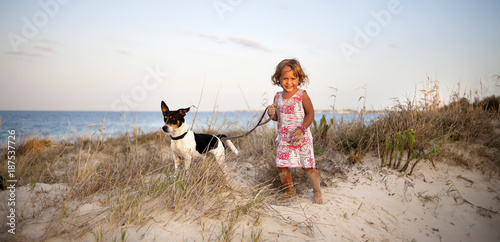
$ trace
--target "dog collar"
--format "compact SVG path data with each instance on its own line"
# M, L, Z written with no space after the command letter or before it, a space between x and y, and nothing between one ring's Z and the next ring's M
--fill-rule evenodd
M176 137L170 136L172 140L178 140L184 138L185 136L188 132L187 131L181 135Z

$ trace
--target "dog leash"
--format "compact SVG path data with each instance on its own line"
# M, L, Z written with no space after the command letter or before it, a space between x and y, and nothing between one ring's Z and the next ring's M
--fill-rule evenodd
M223 137L220 139L224 140L228 140L241 138L247 136L251 133L258 127L267 124L270 120L271 122L271 118L269 118L263 122L262 121L264 117L265 116L268 109L268 107L267 106L260 118L257 124L256 124L254 128L253 128L249 131L244 134L236 136L230 137Z

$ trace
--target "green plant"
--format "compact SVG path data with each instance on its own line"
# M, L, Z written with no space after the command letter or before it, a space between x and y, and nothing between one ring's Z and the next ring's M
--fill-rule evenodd
M261 241L262 239L262 229L258 229L252 228L251 234L250 241L254 242Z
M399 132L395 135L394 139L394 143L395 147L397 150L397 162L395 159L394 165L394 169L398 169L400 165L404 155L405 147L406 136L403 134Z
M382 155L382 160L381 167L385 167L387 166L391 167L392 155L393 150L392 139L385 139L385 143L384 148Z
M416 159L412 166L410 173L407 175L411 175L415 166L422 160L427 158L431 159L431 156L440 153L441 149L438 145L435 145L433 149L427 153L423 155L418 156L418 153L414 150L415 140L415 131L412 129L402 132L398 132L391 137L385 140L385 145L382 156L382 160L381 167L386 167L394 169L398 169L403 159L406 151L406 161L403 167L398 171L405 172L408 168L411 162ZM397 154L393 155L395 151Z
M102 228L97 229L95 232L94 230L93 236L94 234L94 239L96 242L100 242L104 241L104 236Z
M415 150L414 151L415 140L415 136L414 138L415 131L412 129L405 131L405 132L408 141L407 146L408 150L407 155L407 160L402 169L400 170L405 172L408 167L411 160L415 159L415 158L417 154Z
M319 133L321 139L325 139L327 135L328 131L332 126L334 122L334 121L333 117L329 122L327 122L325 113L322 117L321 117L319 125L318 124L316 120L313 120L313 129L315 133Z
M437 145L434 145L434 148L430 151L417 159L414 163L408 175L412 175L413 171L415 167L421 160L426 159L428 158L432 160L432 155L436 155L440 153L441 152L441 148Z
M234 234L234 230L237 222L240 215L241 210L240 209L236 209L236 210L232 212L228 221L227 222L221 221L221 233L218 237L220 241L221 240L226 242L228 241L232 241L232 238Z
M124 242L126 241L126 230L122 230L121 233L121 241Z

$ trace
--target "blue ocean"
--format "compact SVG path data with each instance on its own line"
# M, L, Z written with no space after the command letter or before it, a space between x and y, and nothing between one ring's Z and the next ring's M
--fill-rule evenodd
M161 112L101 112L79 111L0 111L0 144L6 144L8 135L8 131L15 130L16 137L36 135L43 137L47 136L55 140L55 141L65 139L73 140L77 137L86 137L90 138L102 135L109 137L116 135L128 133L132 133L136 130L139 132L152 132L160 130L163 125L163 117ZM189 112L186 117L187 121L195 132L209 132L220 133L238 130L249 130L257 123L260 117L261 113L245 112L220 112L216 113L208 112ZM356 118L357 114L335 114L335 118L339 119L350 120ZM334 113L316 113L315 118L318 122L324 114L328 120L334 117ZM365 114L365 121L374 119L379 114ZM271 122L266 125L273 127L275 123Z

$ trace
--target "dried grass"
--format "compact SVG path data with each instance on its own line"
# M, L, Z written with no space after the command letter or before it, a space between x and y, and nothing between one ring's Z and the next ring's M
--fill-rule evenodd
M44 238L72 234L82 235L87 232L94 232L95 240L106 240L108 230L95 230L96 226L105 224L110 228L133 224L144 224L154 218L149 214L160 211L170 211L178 216L214 218L221 220L220 232L210 232L225 242L234 239L234 231L245 221L254 221L250 235L252 241L261 240L261 234L257 226L263 204L272 202L274 196L282 191L275 163L275 148L276 128L263 125L247 137L232 141L240 150L240 156L229 155L227 161L241 167L248 163L254 169L247 179L255 181L248 187L235 187L226 181L216 162L210 157L201 158L193 162L189 173L174 174L169 149L169 138L162 132L141 133L137 128L128 134L105 139L101 131L97 137L74 137L74 141L64 140L57 143L49 138L33 135L18 142L16 173L19 187L39 183L65 183L69 189L62 202L48 205L57 208L59 212L55 214ZM487 102L480 101L470 102L472 98L457 93L448 105L444 105L439 96L439 83L429 81L425 88L403 103L398 102L372 122L365 121L365 113L361 113L353 120L338 119L322 120L312 128L313 132L318 169L322 178L342 177L353 163L362 162L363 157L370 152L377 154L382 158L386 140L392 139L396 133L413 130L413 148L403 148L399 162L403 164L412 157L413 149L420 157L440 146L448 157L464 157L460 155L450 156L447 144L459 143L483 147L478 153L484 155L488 163L480 167L491 170L500 168L500 124L498 110L494 111L496 97L489 97ZM96 216L70 225L66 220L73 217L77 205L97 197L104 198L99 200L105 216ZM295 184L308 184L303 171L292 171ZM6 178L6 155L1 155L0 160L0 174ZM215 133L219 127L209 126L207 130ZM241 134L243 130L238 130L226 135ZM312 226L309 220L305 220L306 227ZM457 163L464 163L463 158L457 159ZM59 228L61 223L65 223L64 229ZM215 114L210 123L218 118ZM437 156L436 162L443 157ZM299 193L305 189L296 189Z

